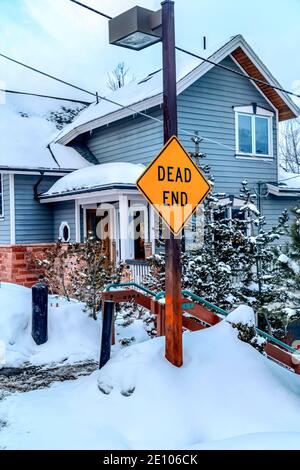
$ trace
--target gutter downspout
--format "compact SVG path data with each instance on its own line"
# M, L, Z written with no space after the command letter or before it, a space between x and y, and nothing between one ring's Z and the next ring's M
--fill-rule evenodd
M33 189L34 191L34 199L35 201L39 201L39 196L40 196L38 192L38 186L40 185L44 178L45 172L43 171L41 171L40 174L41 175L37 182L35 184Z

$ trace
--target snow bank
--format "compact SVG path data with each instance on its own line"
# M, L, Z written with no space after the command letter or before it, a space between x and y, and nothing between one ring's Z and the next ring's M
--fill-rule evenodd
M100 343L100 320L94 322L83 310L83 304L75 301L68 302L64 299L49 295L49 315L48 332L49 340L45 345L37 346L31 336L31 290L23 287L12 284L1 283L0 294L0 339L6 343L6 350L5 367L16 367L28 363L35 365L46 364L63 361L74 362L92 359L98 360Z
M114 163L109 163L97 165L78 170L58 180L43 196L46 196L63 193L70 191L89 189L111 184L130 184L135 185L136 181L145 168L143 165L123 162L116 162Z
M237 331L228 322L224 321L206 330L184 334L184 365L180 368L174 367L164 359L164 338L155 339L123 349L101 370L77 381L53 385L50 389L14 395L0 402L0 419L7 421L7 426L1 430L1 445L8 449L135 449L148 448L155 449L194 448L273 448L276 441L278 448L300 448L300 378L277 365L237 338ZM98 386L107 393L100 392ZM80 421L77 415L80 409Z

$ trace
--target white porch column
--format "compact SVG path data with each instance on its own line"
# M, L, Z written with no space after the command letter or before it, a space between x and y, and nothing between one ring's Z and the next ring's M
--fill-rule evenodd
M120 237L120 245L121 249L120 258L122 261L132 258L133 256L130 249L131 243L130 245L129 232L129 220L128 197L125 195L120 195L119 198L120 230L119 229Z
M76 242L79 243L81 242L81 236L80 217L80 205L78 200L76 198L75 203L75 226L76 238Z
M154 255L155 251L155 240L156 236L155 223L155 212L152 206L148 205L149 214L150 224L149 230L150 234L150 240L149 240L152 244L152 252Z

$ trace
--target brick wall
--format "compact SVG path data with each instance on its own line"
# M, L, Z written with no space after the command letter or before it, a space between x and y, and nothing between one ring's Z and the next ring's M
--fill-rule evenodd
M26 287L30 287L37 282L38 278L42 273L41 270L36 267L34 259L43 259L45 251L51 247L51 244L33 244L31 245L24 245L0 246L0 281L14 283L22 285Z

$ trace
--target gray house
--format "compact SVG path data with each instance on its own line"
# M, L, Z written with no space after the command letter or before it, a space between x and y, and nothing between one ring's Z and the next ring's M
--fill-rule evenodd
M0 204L0 279L21 283L27 285L34 281L30 261L32 252L40 251L59 237L64 241L83 241L90 230L100 237L105 232L107 240L107 253L112 259L121 260L125 259L140 260L155 249L155 215L134 184L144 166L151 161L163 145L162 110L162 78L160 70L139 81L131 83L111 96L111 100L120 103L123 107L101 100L85 109L53 138L36 148L34 154L27 149L22 158L11 159L10 154L0 156L0 169L1 175ZM205 162L211 166L217 190L231 196L234 208L240 206L239 192L242 179L246 179L258 195L258 205L262 214L266 216L269 225L273 225L283 209L292 207L300 196L300 178L292 178L279 170L278 155L278 122L297 117L300 111L290 97L265 85L255 83L229 71L226 67L278 86L278 83L241 35L232 38L209 57L212 61L225 67L219 67L204 61L190 70L178 71L178 104L179 138L188 151L195 151L191 136L197 134L202 138L201 151L207 154ZM132 238L129 234L138 219L139 236ZM139 115L137 111L145 113L148 117Z

